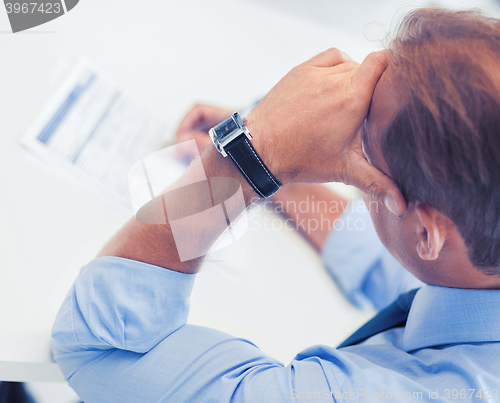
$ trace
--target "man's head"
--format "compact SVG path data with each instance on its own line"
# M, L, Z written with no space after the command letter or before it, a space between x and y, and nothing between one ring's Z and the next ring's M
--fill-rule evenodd
M383 209L371 210L373 220L380 238L392 253L415 275L427 283L456 287L500 287L500 21L486 17L475 11L459 12L434 9L415 10L405 17L389 46L390 63L376 87L369 114L363 129L363 147L369 162L393 178L401 188L409 207L403 216L395 217Z

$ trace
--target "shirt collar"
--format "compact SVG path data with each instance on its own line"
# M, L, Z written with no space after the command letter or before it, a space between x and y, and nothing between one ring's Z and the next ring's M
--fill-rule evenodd
M440 345L474 342L483 342L500 341L500 290L470 289L463 289L424 285L416 294L410 310L404 332L402 349L406 352L422 348Z

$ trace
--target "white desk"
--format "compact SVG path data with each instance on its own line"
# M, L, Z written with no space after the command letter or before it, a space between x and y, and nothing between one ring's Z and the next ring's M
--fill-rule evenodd
M333 45L347 50L359 60L372 49L373 43L356 43L354 38L242 0L204 0L132 1L83 0L69 14L25 33L8 34L9 27L6 14L0 11L0 83L0 357L0 380L25 381L63 381L61 373L51 361L49 343L51 326L57 311L79 268L91 259L105 242L128 218L101 196L45 171L42 165L31 159L16 143L16 138L39 107L50 87L50 80L59 57L85 55L138 93L163 108L171 122L176 123L195 101L205 101L235 108L245 105L266 92L294 65ZM368 317L346 303L322 268L318 258L297 233L261 229L252 231L222 256L224 264L219 267L208 267L200 274L195 286L190 321L220 329L252 340L266 352L288 362L299 350L315 343L336 344Z

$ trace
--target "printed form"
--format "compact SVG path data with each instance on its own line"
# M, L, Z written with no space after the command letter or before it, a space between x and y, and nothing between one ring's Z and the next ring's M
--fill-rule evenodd
M45 104L21 139L21 145L47 164L70 175L81 183L111 198L115 203L128 212L132 211L129 192L128 179L129 169L142 158L160 149L169 135L167 121L151 107L126 90L111 77L100 70L88 61L82 60L67 74L56 91Z

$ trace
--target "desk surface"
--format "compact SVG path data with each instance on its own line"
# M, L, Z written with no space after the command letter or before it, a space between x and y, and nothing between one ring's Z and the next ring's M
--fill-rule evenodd
M18 146L17 139L50 91L50 82L59 58L86 56L140 95L161 107L174 126L195 101L204 101L234 108L245 106L266 92L293 66L331 46L347 50L360 61L376 44L290 16L248 1L221 0L119 1L85 0L64 17L24 33L10 34L6 14L0 11L0 78L1 82L0 161L0 380L62 380L61 374L50 359L50 329L60 304L81 266L90 260L128 218L103 197L48 171ZM346 302L322 267L319 259L298 234L282 229L253 229L218 257L219 263L206 265L195 284L190 322L214 327L252 340L266 352L287 363L301 349L315 343L335 344L366 319L368 314L359 312Z

